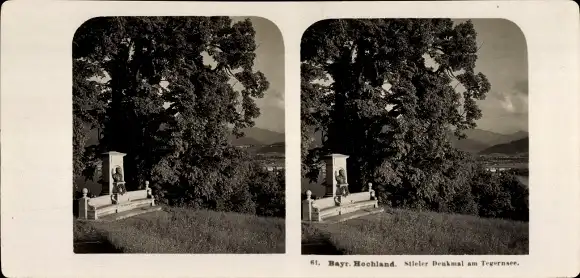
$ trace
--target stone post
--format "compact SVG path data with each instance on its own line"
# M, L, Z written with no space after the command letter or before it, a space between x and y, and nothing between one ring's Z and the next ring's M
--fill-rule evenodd
M376 208L378 208L378 199L375 194L376 194L374 189L372 189L372 183L369 182L368 185L370 197L370 201L371 200L375 201L374 206Z
M155 202L154 198L152 194L152 190L149 186L149 181L145 181L145 188L147 196L147 198L152 199L151 202L151 206L155 206Z
M88 191L88 189L87 188L83 188L82 191L83 196L82 197L78 199L79 214L78 218L81 219L87 219L88 217L88 200L91 198L87 197Z
M340 170L344 170L345 181L348 181L347 176L347 168L346 159L350 156L339 154L332 154L325 157L326 169L326 179L325 183L326 187L326 192L324 197L332 197L332 198L336 197L337 189L337 181L335 177Z
M312 204L313 200L311 198L312 192L309 190L307 190L306 193L306 200L303 201L303 220L312 221Z

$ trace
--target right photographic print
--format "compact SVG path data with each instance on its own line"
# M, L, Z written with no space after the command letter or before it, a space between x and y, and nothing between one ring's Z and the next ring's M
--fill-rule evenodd
M529 255L528 154L528 66L526 40L518 25L503 19L402 18L398 19L328 19L314 23L303 34L301 44L301 181L302 255Z

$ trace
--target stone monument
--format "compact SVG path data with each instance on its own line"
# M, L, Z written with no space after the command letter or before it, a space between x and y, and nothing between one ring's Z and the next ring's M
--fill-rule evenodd
M326 180L325 184L326 188L326 193L324 197L330 197L334 198L338 195L341 195L341 191L346 189L348 193L348 188L347 175L346 171L347 165L346 161L349 156L340 154L332 154L325 157L324 160L326 164Z
M103 154L102 159L102 185L101 196L92 198L87 196L88 190L85 188L82 189L83 197L78 200L79 212L79 219L86 219L95 220L99 219L116 220L125 218L144 213L161 210L161 207L155 205L155 199L153 195L148 181L145 181L145 185L143 189L132 191L127 191L125 185L125 180L123 168L123 158L126 154L112 151Z
M314 221L319 222L323 221L334 222L339 222L366 215L383 212L383 208L379 207L378 200L372 187L372 183L368 183L368 189L361 192L349 193L347 167L346 161L349 156L340 154L332 154L325 157L326 167L326 180L324 184L326 188L326 193L323 198L317 199L312 199L312 191L306 190L306 199L302 203L302 217L304 221Z
M110 152L102 153L102 185L101 196L110 195L116 192L117 187L125 188L125 183L123 175L124 171L123 166L123 159L126 154L118 152L112 151ZM118 190L122 190L121 188Z

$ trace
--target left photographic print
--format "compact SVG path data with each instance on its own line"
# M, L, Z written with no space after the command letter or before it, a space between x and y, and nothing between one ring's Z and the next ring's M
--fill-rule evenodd
M284 103L284 47L281 33L275 24L266 19L257 17L221 17L99 17L88 20L77 29L72 42L73 106L73 235L74 253L170 253L226 254L285 253L285 156Z

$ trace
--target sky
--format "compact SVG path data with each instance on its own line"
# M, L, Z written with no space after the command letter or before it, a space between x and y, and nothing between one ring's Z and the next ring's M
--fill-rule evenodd
M257 17L249 17L256 32L255 39L257 47L256 56L254 63L254 69L262 72L270 83L270 87L265 93L264 98L256 100L256 104L260 108L261 114L255 121L255 127L266 129L277 132L284 133L285 124L284 115L285 117L284 86L284 47L282 35L275 24L266 19ZM233 21L245 20L245 17L232 17Z
M487 95L486 99L478 102L483 115L481 119L477 121L477 128L505 134L513 133L519 131L528 131L528 72L527 49L525 37L517 25L508 20L500 19L472 19L477 35L477 44L481 47L479 51L475 70L486 75L491 84L491 90ZM466 20L453 20L458 23Z

